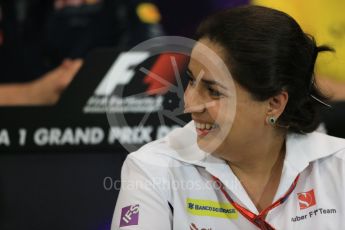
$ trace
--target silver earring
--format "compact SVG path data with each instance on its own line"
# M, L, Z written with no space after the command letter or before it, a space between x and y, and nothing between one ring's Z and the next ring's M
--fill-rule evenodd
M267 117L267 123L273 126L275 125L277 120L274 116L269 116L271 117Z

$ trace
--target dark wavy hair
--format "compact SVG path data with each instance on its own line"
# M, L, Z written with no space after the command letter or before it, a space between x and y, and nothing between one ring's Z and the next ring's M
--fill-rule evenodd
M317 46L313 37L304 33L296 21L290 16L283 12L265 7L250 5L225 10L210 16L200 24L196 34L196 39L208 38L224 47L226 51L226 60L234 80L250 92L254 99L262 101L278 94L284 90L288 92L289 100L283 113L277 121L277 126L286 127L290 132L301 133L306 133L314 131L320 123L320 106L328 99L318 88L314 79L314 66L318 53L324 51L334 51L327 46Z

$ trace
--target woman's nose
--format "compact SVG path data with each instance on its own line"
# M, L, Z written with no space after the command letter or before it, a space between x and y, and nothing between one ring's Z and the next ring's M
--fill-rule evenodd
M186 88L184 95L184 112L187 113L201 113L205 111L205 102L202 101L202 99L201 95L199 95L196 89L189 87Z

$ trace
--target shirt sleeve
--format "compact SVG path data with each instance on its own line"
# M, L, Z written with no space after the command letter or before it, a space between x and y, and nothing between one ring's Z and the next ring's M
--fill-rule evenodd
M121 176L121 187L114 212L111 229L112 230L124 229L129 230L167 230L172 229L172 212L169 206L168 200L165 196L153 181L155 180L153 173L148 172L147 165L145 168L145 163L129 157L128 156L122 167ZM151 166L151 172L152 171L153 166Z

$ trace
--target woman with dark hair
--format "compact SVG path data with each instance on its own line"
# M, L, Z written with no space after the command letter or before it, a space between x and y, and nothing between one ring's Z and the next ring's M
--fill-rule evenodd
M345 217L345 203L342 199L345 189L345 141L315 131L319 125L319 106L328 106L325 102L327 98L319 91L314 78L314 64L319 52L332 50L325 46L317 46L313 38L305 34L295 20L283 12L259 6L246 6L223 11L207 18L200 26L197 32L198 43L194 46L187 72L191 80L185 91L185 111L191 115L193 121L184 127L173 131L167 137L148 144L126 158L122 171L122 184L113 219L112 229L179 229L339 229ZM201 55L209 56L214 52L224 61L226 68L218 61L211 60L205 65ZM205 55L207 48L212 51Z

